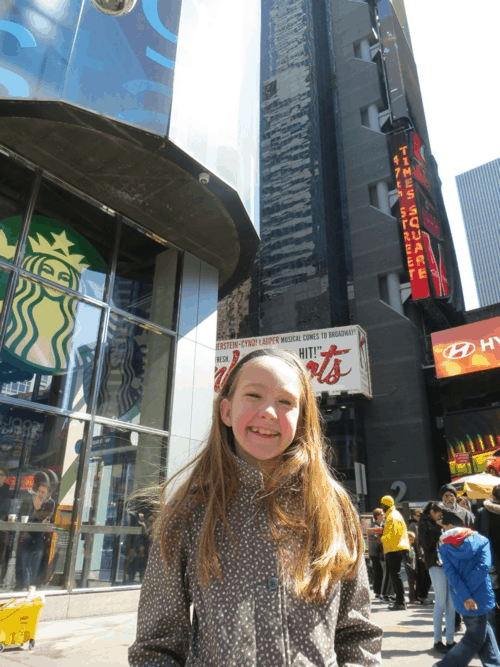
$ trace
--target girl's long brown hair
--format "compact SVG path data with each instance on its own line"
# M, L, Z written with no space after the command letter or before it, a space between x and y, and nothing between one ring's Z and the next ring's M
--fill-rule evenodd
M207 586L212 577L222 580L215 529L218 522L222 524L222 532L230 537L237 553L237 539L228 522L228 506L237 500L239 483L237 467L233 452L233 432L221 420L221 402L225 399L232 400L242 368L253 359L269 356L281 359L295 369L300 379L301 386L300 411L295 439L282 456L271 474L264 474L264 486L258 503L267 503L271 534L282 556L281 545L284 533L291 532L297 536L300 549L290 565L290 574L297 597L313 602L321 602L333 585L343 578L352 578L357 572L363 553L363 543L357 514L346 491L332 476L325 461L326 446L322 436L318 408L306 373L298 357L293 353L276 349L259 349L245 356L233 369L215 401L212 427L205 447L191 464L177 473L161 487L160 510L155 523L155 538L160 540L162 555L167 568L195 507L201 505L205 508L198 553L198 573L202 587ZM301 511L291 511L280 499L284 480L292 480L294 489L299 492ZM194 466L189 476L169 499L165 501L168 484L190 466Z

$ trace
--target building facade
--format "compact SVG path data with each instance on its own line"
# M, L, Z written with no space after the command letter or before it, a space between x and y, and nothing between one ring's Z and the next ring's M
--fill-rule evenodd
M500 274L500 158L456 176L456 181L472 263L480 307L484 307L500 302L500 286L498 278Z
M425 367L432 365L431 331L461 322L462 293L436 166L432 158L404 6L402 1L311 0L305 3L292 0L286 3L263 1L261 136L261 245L249 286L219 303L219 339L270 335L357 323L366 331L370 355L373 399L341 395L322 399L321 408L327 424L326 434L334 454L334 464L349 486L354 489L355 463L366 464L369 492L368 503L375 503L388 491L416 501L432 497L443 474L447 475L446 448L437 444L435 423L428 403ZM422 182L408 190L409 197L418 197L418 212L412 214L400 202L406 187L420 178ZM410 151L398 168L397 151Z
M127 503L132 492L161 483L194 457L211 421L218 297L247 279L258 244L258 168L258 130L260 7L254 3L251 21L232 3L158 2L60 2L56 6L19 0L0 21L0 117L0 598L34 585L48 593L45 619L135 609L149 546L150 507ZM213 49L210 72L205 69L204 51L213 40L222 47ZM225 35L229 19L233 31Z

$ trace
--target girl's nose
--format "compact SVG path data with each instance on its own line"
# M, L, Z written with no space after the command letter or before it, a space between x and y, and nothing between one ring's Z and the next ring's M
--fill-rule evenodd
M267 404L269 405L263 407L263 413L266 417L274 419L277 419L277 413L275 407L271 404Z

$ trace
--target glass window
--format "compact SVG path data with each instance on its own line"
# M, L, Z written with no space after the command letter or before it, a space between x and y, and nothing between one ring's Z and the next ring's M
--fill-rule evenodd
M82 412L88 411L89 394L94 370L95 352L101 314L101 309L79 301L60 291L20 276L9 319L0 366L0 394L23 399L68 410ZM0 274L0 288L4 277Z
M173 320L178 253L124 223L121 233L117 266L112 302L116 307L147 320L151 320L169 329L173 329Z
M87 425L82 421L42 414L29 409L0 405L0 575L2 587L6 590L26 590L30 584L42 588L58 588L64 585L69 547L69 531L75 499L79 447L85 436Z
M166 455L167 437L147 434L95 424L90 452L81 528L82 533L79 541L75 573L75 584L82 588L107 585L140 583L144 573L149 547L152 512L151 504L144 501L126 502L134 491L159 483L159 473Z
M171 342L170 337L139 325L112 313L110 319L107 341L98 392L96 412L100 416L155 428L162 430L165 428L165 417Z
M116 229L116 222L114 217L70 192L49 181L44 181L41 187L31 225L23 267L32 272L91 297L103 300L106 277L109 272Z
M29 200L30 193L34 178L34 172L0 153L0 258L9 261L13 261L17 242L22 223L23 216Z

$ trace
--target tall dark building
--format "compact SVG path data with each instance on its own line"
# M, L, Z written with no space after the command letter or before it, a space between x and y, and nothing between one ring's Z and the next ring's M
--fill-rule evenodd
M334 450L337 469L353 484L355 461L366 463L370 496L374 503L398 481L407 498L420 501L432 496L446 469L446 446L429 406L426 368L432 365L429 332L461 322L462 293L436 166L432 157L403 1L305 0L263 0L261 131L261 246L249 285L219 303L219 339L274 334L359 323L368 334L374 399L323 398L321 405L327 424L327 435Z

